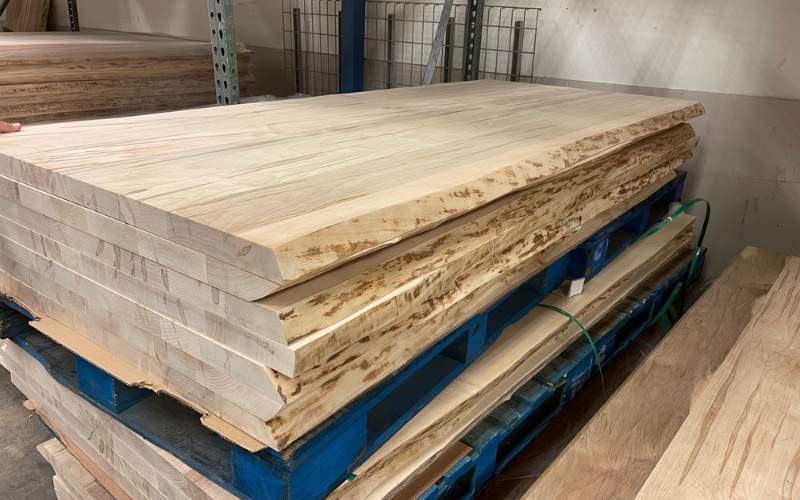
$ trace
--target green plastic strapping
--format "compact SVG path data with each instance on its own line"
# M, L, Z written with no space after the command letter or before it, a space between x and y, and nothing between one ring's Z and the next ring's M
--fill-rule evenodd
M669 323L666 314L682 290L679 311L682 316L684 311L685 295L695 271L698 258L702 248L702 244L708 227L711 211L711 205L707 200L700 198L696 198L683 205L638 240L640 241L654 234L674 220L679 215L695 204L702 201L706 204L706 210L704 220L698 242L687 275L686 281L677 285L668 299L659 311L647 325L645 328L649 328L660 320L665 334L669 331Z
M595 344L587 330L580 322L579 320L565 310L555 306L543 304L539 303L538 306L555 311L567 317L571 320L581 329L588 341L592 349L601 379L604 401L606 400L606 392L600 357Z
M351 482L355 480L357 476L356 474L350 474L347 479L347 481Z

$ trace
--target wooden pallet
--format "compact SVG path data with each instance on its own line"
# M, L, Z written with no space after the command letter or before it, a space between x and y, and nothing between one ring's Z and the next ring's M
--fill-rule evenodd
M595 357L587 341L582 337L539 372L474 428L460 441L470 448L468 453L417 498L421 500L468 500L476 496L492 477L499 472L546 427L547 423L568 405L586 386L590 378L598 374ZM595 344L603 367L639 335L657 312L676 284L686 279L693 252L688 250L684 256L646 282L589 331ZM699 256L692 283L700 278L705 260L705 249Z

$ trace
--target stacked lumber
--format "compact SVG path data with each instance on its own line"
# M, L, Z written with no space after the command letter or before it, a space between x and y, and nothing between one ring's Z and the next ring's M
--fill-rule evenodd
M13 0L8 4L5 23L3 27L3 31L24 32L44 32L46 29L49 11L50 0Z
M119 33L92 34L57 32L40 33L0 33L0 119L7 122L38 123L109 116L128 115L212 105L217 102L211 48L209 43L147 35ZM251 72L253 53L240 45L238 53L241 92L246 95L246 89L253 80Z
M492 304L669 181L673 170L689 159L698 137L685 121L704 112L697 102L503 82L484 81L185 111L142 118L118 118L82 124L33 126L0 141L0 290L35 313L37 329L128 384L157 388L200 411L207 426L248 450L285 449L355 399L391 376L459 325Z
M37 450L53 467L56 472L53 478L55 492L58 500L115 500L115 497L108 492L95 478L90 471L55 438L37 446Z
M30 400L29 404L58 438L38 447L56 471L56 488L61 499L63 491L87 491L91 495L78 498L110 499L234 499L231 494L201 476L180 460L135 432L53 377L41 360L11 340L0 340L0 361L11 373L12 381ZM590 282L584 295L567 299L553 294L545 302L575 311L588 326L609 311L629 293L646 281L646 277L668 266L675 256L685 254L686 243L691 236L691 216L682 216L667 230L631 247ZM498 381L481 380L500 368L499 360L507 368L521 360L526 372L538 370L566 344L575 339L576 330L565 323L565 318L537 309L527 315L513 331L507 332L487 354L487 361L457 380L436 404L440 414L444 404L453 403L457 392L467 387L478 389L476 382L498 387ZM543 338L552 337L553 343L525 353L518 352L520 346L538 344L530 341L531 336ZM508 374L513 385L521 382L523 370L515 369ZM353 484L362 485L360 475ZM511 386L502 381L504 390ZM486 394L499 395L496 390ZM338 492L330 498L340 498Z
M581 431L522 498L529 500L544 498L587 498L632 500L636 498L794 498L793 478L800 441L793 431L791 413L797 402L796 342L793 337L800 322L796 312L799 259L751 247L745 248L616 394ZM513 494L496 498L520 498Z

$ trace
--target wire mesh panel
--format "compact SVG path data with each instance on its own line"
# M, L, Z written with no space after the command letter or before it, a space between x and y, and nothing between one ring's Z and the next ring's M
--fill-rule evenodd
M394 2L382 1L366 1L365 52L365 90L370 90L421 85L444 7L442 3ZM338 92L339 28L337 14L342 5L332 0L284 0L284 28L287 77L287 90L291 93L300 92L316 95ZM484 6L478 78L529 82L533 81L539 9L501 6ZM469 34L466 5L453 5L447 20L447 27L433 74L432 83L464 80L464 45Z
M287 94L301 93L315 96L335 93L339 93L340 37L340 22L341 0L283 0L283 11L284 57L286 71Z

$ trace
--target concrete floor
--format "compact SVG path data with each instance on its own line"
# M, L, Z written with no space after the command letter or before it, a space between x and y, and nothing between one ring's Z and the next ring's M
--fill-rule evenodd
M54 472L51 466L36 450L37 445L53 437L37 416L22 405L27 398L12 384L9 373L0 366L0 498L7 500L56 500L52 479Z

